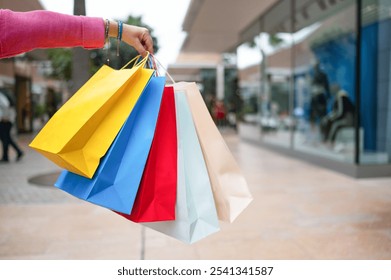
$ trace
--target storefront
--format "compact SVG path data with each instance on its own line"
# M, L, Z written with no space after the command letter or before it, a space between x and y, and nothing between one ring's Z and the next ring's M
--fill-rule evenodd
M239 70L240 74L240 89L243 100L243 122L240 126L239 132L241 137L277 150L345 173L355 177L391 176L391 20L391 1L381 0L284 0L277 2L242 31L240 45L237 49L238 65L250 53L259 53L253 56L255 64Z

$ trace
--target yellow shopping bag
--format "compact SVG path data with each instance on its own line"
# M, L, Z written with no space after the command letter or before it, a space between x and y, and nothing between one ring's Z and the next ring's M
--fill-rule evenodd
M79 175L92 178L99 164L100 160L104 155L132 110L155 70L143 68L148 58L146 56L142 61L130 69L115 70L105 65L78 90L53 116L30 144L30 146L61 167Z

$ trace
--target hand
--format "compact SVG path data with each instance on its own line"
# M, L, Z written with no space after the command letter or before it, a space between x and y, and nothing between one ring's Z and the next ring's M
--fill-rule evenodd
M153 54L153 42L151 37L147 28L127 24L123 23L122 41L134 47L138 53L144 57L147 55L147 52ZM114 21L110 21L109 34L110 37L117 38L118 32L118 23Z
M146 28L135 26L133 25L123 24L123 30L122 41L134 47L139 53L141 55L144 57L147 55L147 52L153 54L153 42L148 29Z

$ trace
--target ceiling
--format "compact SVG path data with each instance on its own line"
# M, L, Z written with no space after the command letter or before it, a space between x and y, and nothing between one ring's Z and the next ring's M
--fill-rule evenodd
M330 14L334 14L353 4L355 0L296 0L293 2L289 1L273 0L191 0L183 25L183 30L187 32L187 36L182 46L181 52L212 52L221 53L234 50L241 43L250 40L262 31L271 33L286 32L290 32L292 15L291 12L291 3L295 3L294 11L295 17L295 22L294 31L297 31L313 23L327 18ZM369 16L364 16L364 20ZM385 9L389 12L391 9ZM391 5L387 3L387 7Z
M240 38L240 33L268 9L278 0L222 0L191 0L183 25L183 30L187 32L187 37L182 46L181 52L216 52L220 53L232 50L237 46Z

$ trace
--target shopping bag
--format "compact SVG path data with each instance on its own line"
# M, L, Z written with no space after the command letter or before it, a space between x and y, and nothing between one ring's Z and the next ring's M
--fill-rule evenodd
M61 167L79 175L91 178L95 172L101 159L109 148L134 106L153 73L153 70L144 68L147 57L131 69L115 70L105 65L101 67L95 75L88 81L59 109L31 142L30 146Z
M134 222L147 222L175 220L175 210L177 183L177 134L176 121L175 104L173 87L169 86L164 89L162 100L153 140L138 192L130 215L119 213L126 218Z
M177 125L178 141L178 177L177 188L176 211L176 217L174 221L143 223L143 225L160 232L187 243L193 243L219 230L219 224L210 183L201 148L199 143L189 107L184 93L175 91Z
M202 149L211 182L214 197L218 215L220 220L231 222L247 207L252 200L252 196L249 190L245 179L241 171L218 129L214 123L210 115L196 84L192 83L181 82L174 85L175 92L185 92L190 108L197 133Z
M104 207L123 213L130 214L141 179L152 141L156 124L165 82L164 77L152 77L133 110L113 143L107 153L102 160L94 176L90 179L68 171L63 171L55 184L55 186L79 198Z

